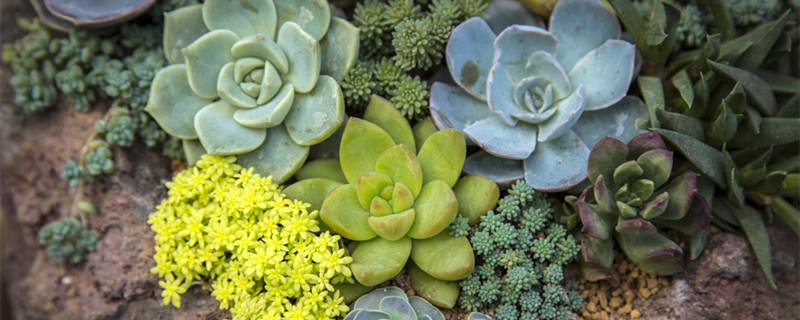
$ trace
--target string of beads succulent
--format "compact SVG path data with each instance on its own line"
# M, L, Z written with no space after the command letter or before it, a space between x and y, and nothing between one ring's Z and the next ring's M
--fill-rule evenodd
M570 319L572 312L580 309L583 300L576 291L564 289L563 266L573 260L579 252L578 243L563 226L553 221L553 210L546 194L535 191L520 179L509 189L508 194L499 201L496 210L482 217L481 222L468 232L479 262L472 274L460 282L462 291L458 301L461 308L471 311L487 308L493 311L498 320L515 319Z
M149 217L148 222L155 233L155 266L150 270L164 280L159 282L164 303L180 308L180 297L192 284L210 282L213 297L220 301L220 308L230 310L234 319L280 318L285 319L332 319L346 314L348 310L338 290L334 290L333 284L353 281L349 265L352 260L339 245L340 236L327 232L319 233L317 211L308 212L309 204L286 198L281 187L273 183L271 177L263 177L235 163L237 158L205 155L193 166L179 173L167 184L168 196Z

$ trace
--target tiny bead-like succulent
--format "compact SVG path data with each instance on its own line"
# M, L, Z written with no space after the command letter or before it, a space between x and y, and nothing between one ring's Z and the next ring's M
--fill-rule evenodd
M70 218L59 219L44 226L38 233L39 242L47 247L45 251L47 255L59 261L67 261L71 263L80 263L88 253L95 250L95 246L99 235L96 231L84 229L83 225L77 220Z

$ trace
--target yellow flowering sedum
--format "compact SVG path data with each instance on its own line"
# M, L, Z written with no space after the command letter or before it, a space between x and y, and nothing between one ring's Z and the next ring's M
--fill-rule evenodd
M220 308L230 309L233 319L331 319L347 314L348 309L339 293L332 285L343 281L352 282L352 273L348 266L352 261L339 246L340 236L324 232L319 234L317 211L307 212L309 204L285 198L279 186L273 183L271 177L264 178L236 164L236 158L205 155L195 166L181 172L172 181L167 183L168 196L149 217L148 222L155 233L155 266L150 270L164 279L160 283L164 303L180 307L180 296L194 283L211 282L212 296L220 302Z

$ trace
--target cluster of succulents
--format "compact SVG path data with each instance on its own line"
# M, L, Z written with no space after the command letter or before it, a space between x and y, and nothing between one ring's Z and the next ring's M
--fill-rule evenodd
M358 63L343 80L343 87L349 113L355 115L364 110L372 94L388 97L408 120L420 120L428 114L429 85L417 75L413 72L423 72L441 64L446 45L452 29L461 22L471 17L481 15L488 6L488 2L484 0L435 0L423 5L419 4L412 0L391 0L387 3L379 0L367 0L356 4L353 16L353 22L360 30L361 49Z
M344 121L344 100L338 82L355 62L358 48L358 30L345 20L332 16L328 2L320 0L295 1L271 0L236 2L211 0L199 5L188 6L165 14L164 52L170 65L158 71L153 81L151 94L146 109L168 134L182 140L189 164L195 162L201 154L224 155L238 155L242 165L255 167L258 173L272 176L278 184L288 179L304 163L311 145L317 144L332 135Z
M469 230L470 238L478 258L475 270L465 279L460 282L462 292L458 301L462 309L475 311L487 308L493 311L498 320L525 319L569 319L572 313L580 308L583 299L575 291L565 288L564 269L580 252L578 243L565 227L555 221L551 201L547 194L534 190L522 180L518 179L499 202L497 208L481 218L480 223Z
M451 308L459 292L437 288L448 286L447 282L463 279L472 271L474 264L472 247L465 236L451 236L445 229L459 214L475 221L494 206L499 196L499 189L491 180L477 176L460 177L466 150L463 136L456 130L442 130L425 137L417 137L408 122L387 100L374 96L364 115L364 119L351 118L343 131L337 164L327 170L340 173L315 173L287 188L287 195L319 206L321 220L331 230L354 242L352 270L355 278L362 286L374 286L392 278L400 272L410 257L419 276L410 271L413 285L418 293L437 305ZM431 278L425 285L414 285L422 278ZM332 176L343 177L341 181L319 178Z
M626 96L634 71L635 46L619 39L621 32L619 24L613 13L598 0L564 0L557 4L550 18L549 30L529 25L511 25L498 34L489 22L480 18L471 18L454 29L447 47L447 66L458 87L438 82L433 85L431 95L431 113L439 128L456 128L483 150L470 156L465 165L465 172L483 175L505 184L522 178L537 190L560 191L575 186L586 178L585 162L591 147L605 135L627 140L636 135L635 119L646 115L646 109L639 99Z
M71 218L64 218L52 222L44 226L38 233L39 242L46 246L45 253L58 261L66 261L76 264L84 260L88 253L94 251L99 235L96 231L85 229L82 223L75 219Z
M204 155L195 166L180 172L167 184L168 196L147 219L155 235L155 266L150 270L164 280L159 282L164 303L180 307L180 296L197 278L211 281L212 296L220 302L220 308L230 310L234 319L256 319L267 316L296 319L333 319L349 311L334 284L352 280L350 268L351 257L345 256L345 250L339 247L340 236L319 230L316 210L307 211L309 204L287 198L269 177L263 177L235 163L236 158Z

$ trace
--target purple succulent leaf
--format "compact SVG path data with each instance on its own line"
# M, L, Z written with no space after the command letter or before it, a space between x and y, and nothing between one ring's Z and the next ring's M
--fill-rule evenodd
M533 75L540 76L546 79L553 87L555 100L560 100L570 93L571 88L570 81L565 71L556 59L555 56L548 52L544 51L537 51L530 55L526 64L525 69L529 75Z
M616 233L615 237L624 254L643 271L649 273L660 275L667 275L675 273L682 270L683 260L683 250L675 243L661 233L656 232L651 234L637 235Z
M633 77L635 54L635 46L627 41L619 40L608 40L604 44L589 52L579 60L575 64L567 73L573 88L583 84L585 93L587 111L600 110L608 107L625 97Z
M692 172L686 172L679 176L672 179L667 186L666 190L669 194L669 201L665 212L659 216L659 219L666 220L678 220L684 218L688 213L694 198L698 194L697 187L697 178Z
M498 184L498 186L504 189L511 186L513 182L524 178L524 173L523 162L518 160L505 159L496 157L482 150L473 154L466 158L463 169L466 174L480 175L490 179Z
M621 28L615 14L599 0L561 0L555 7L550 19L549 28L559 41L559 45L556 54L558 60L566 70L570 70L585 54L603 44L606 40L619 38L621 34Z
M585 111L578 121L572 128L581 138L587 146L591 148L605 136L617 139L623 142L629 141L639 134L647 132L646 130L637 130L635 124L637 118L648 116L647 106L640 99L634 96L628 96L606 109L594 111Z
M515 24L507 28L496 37L494 44L494 64L500 63L504 66L515 83L519 81L526 76L530 75L525 68L531 54L540 51L551 53L555 53L558 42L554 36L548 31L539 27Z
M666 183L671 173L673 162L673 153L665 149L653 149L641 154L636 161L642 168L644 170L643 177L652 181L655 188L658 188L665 183Z
M589 150L586 146L574 132L570 131L556 139L543 142L539 142L531 156L524 160L525 180L534 189L547 192L564 191L586 179L587 173L585 164L589 155Z
M511 114L528 112L529 111L514 102L514 82L506 68L502 64L495 62L489 75L488 82L488 88L487 97L490 110L506 123L512 126L518 122Z
M578 212L583 226L581 231L584 235L599 239L610 239L613 232L613 228L617 221L613 214L605 212L597 205L588 202L587 196L591 195L593 191L593 187L589 187L584 190L580 198L573 206L577 205Z
M468 126L464 130L465 134L487 152L498 157L511 159L522 160L528 158L534 151L537 145L536 141L537 127L533 125L522 122L512 126L508 125L496 116L478 121Z
M616 203L614 195L605 182L605 178L601 175L597 177L597 178L594 184L594 198L600 208L606 212L613 212L617 210Z
M668 199L669 195L668 192L663 192L658 195L654 197L644 205L640 211L640 215L647 220L651 220L656 218L662 214L665 210L668 203Z
M577 122L583 113L585 105L583 95L583 88L580 86L565 98L556 102L553 107L557 110L553 116L539 125L539 133L537 139L541 142L550 141L554 140L571 131L572 126Z
M640 219L630 219L624 220L621 216L614 230L618 233L635 236L639 236L653 234L659 233L657 227L650 222L646 220Z
M457 87L438 82L432 84L430 102L431 115L438 128L442 129L453 128L463 132L464 128L478 121L488 118L493 118L497 116L490 111L486 103L475 98Z
M690 205L687 214L681 219L672 221L670 220L658 219L654 222L660 226L664 226L678 231L687 235L693 235L698 233L705 229L710 224L712 217L710 208L707 202L699 193L695 193L692 197Z
M650 131L645 133L638 135L630 140L627 144L629 150L629 154L631 158L638 158L642 154L647 151L655 149L666 149L665 143L659 134L655 131Z
M455 27L448 42L446 50L447 63L450 73L457 84L475 98L486 101L487 97L487 89L486 85L489 73L493 63L495 53L492 45L496 37L485 20L478 17L473 17Z
M616 139L607 137L603 137L592 149L589 155L587 167L589 179L594 182L600 174L606 177L612 177L616 167L625 162L628 152L628 147L622 142ZM610 187L616 189L616 186L612 185Z
M582 272L585 277L591 281L601 280L610 278L614 276L613 263L614 254L613 245L614 241L612 238L604 239L595 238L584 234L581 241L582 254L583 258L581 262Z

